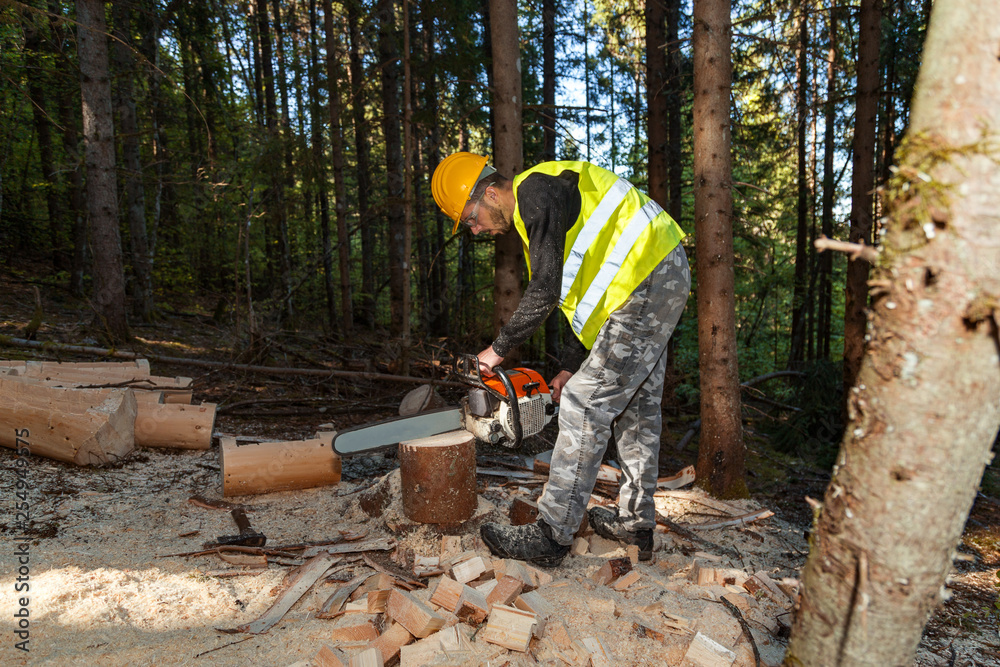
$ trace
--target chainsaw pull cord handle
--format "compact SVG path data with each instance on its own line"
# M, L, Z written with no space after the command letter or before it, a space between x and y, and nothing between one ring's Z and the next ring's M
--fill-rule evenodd
M514 435L513 442L508 446L511 450L520 448L523 436L523 431L520 416L518 399L512 383L505 370L499 366L495 366L492 370L498 377L503 385L506 393L505 401L508 405L511 413L512 428Z

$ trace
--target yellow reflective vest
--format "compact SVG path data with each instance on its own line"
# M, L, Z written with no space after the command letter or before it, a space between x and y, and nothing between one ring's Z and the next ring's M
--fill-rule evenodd
M516 200L519 184L534 173L556 176L568 170L579 174L578 186L581 197L580 215L566 234L559 308L565 314L575 334L587 348L591 348L601 328L611 314L621 306L634 290L681 241L685 234L679 226L658 204L615 173L586 162L561 161L542 163L517 175L512 181ZM514 225L522 240L530 279L531 271L527 232L518 204L513 214Z

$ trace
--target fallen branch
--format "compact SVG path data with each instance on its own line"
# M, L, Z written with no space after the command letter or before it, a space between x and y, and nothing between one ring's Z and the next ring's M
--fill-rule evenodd
M701 420L699 419L692 423L690 428L675 446L675 451L682 451L698 432L701 426Z
M324 603L315 615L315 618L322 619L327 619L334 618L341 615L341 608L353 592L369 578L376 575L378 572L371 572L360 575L341 585L336 592L331 595Z
M697 524L685 524L685 527L694 530L709 530L732 525L744 525L762 519L768 518L774 516L774 512L764 509L758 511L730 518Z
M860 258L872 264L877 262L879 255L878 251L873 247L863 244L844 242L831 239L821 234L814 242L814 247L820 252L827 250L837 251L846 253L854 260Z
M32 341L8 336L0 336L0 345L44 350L51 352L87 354L132 360L143 358L169 364L185 365L203 368L239 371L276 375L291 375L333 378L359 379L424 384L432 378L405 376L370 372L329 369L287 368L242 364L167 356L154 353L137 353L121 350L111 350L97 347L69 345L60 343ZM467 388L465 383L455 381L433 380L436 386Z
M735 550L715 543L696 535L686 528L674 522L659 512L656 512L656 522L661 525L667 528L672 532L692 542L700 544L719 553L723 553L731 558L740 558L739 554Z
M368 553L363 553L363 559L366 564L377 571L394 577L403 587L411 591L417 588L426 588L426 584L416 580L411 579L397 571L394 571L383 565L375 561Z
M756 667L760 667L761 661L759 650L756 644L750 627L737 606L723 597L719 601L726 606L729 611L736 619L740 625L751 646L754 655Z
M334 562L334 558L328 554L320 554L306 563L298 572L285 590L264 614L255 621L238 627L238 631L250 634L260 634L265 633L272 627L279 622L284 615L315 583L329 568Z

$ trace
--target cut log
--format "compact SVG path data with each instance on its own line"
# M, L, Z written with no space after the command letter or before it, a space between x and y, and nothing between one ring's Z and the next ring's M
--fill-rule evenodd
M59 381L77 386L116 385L126 382L140 389L161 390L165 392L165 402L190 402L192 395L192 378L153 376L134 369L105 368L99 369L88 369L57 367L48 367L44 369L38 366L34 366L30 364L21 372L24 376L52 381Z
M150 367L148 359L137 359L132 361L112 362L70 362L48 361L24 361L0 360L0 367L25 369L29 364L42 370L52 369L87 370L116 369L125 369L131 372L150 376Z
M435 524L463 522L472 517L477 507L475 442L472 434L464 430L457 430L438 435L399 443L399 455L402 503L405 516L414 522Z
M341 473L341 458L332 450L332 437L327 439L318 438L291 442L238 444L235 438L222 437L220 450L223 487L223 495L228 497L339 484Z
M383 663L390 663L400 652L400 648L414 641L414 636L403 626L399 623L395 622L378 637L369 644L369 648L377 649L380 654Z
M502 605L507 606L511 605L518 596L522 593L524 586L523 582L513 577L503 575L498 579L495 587L488 594L486 599L491 606L496 605Z
M369 642L375 639L380 635L373 622L369 621L364 623L351 625L335 628L329 631L328 639L332 641L345 642Z
M430 599L432 603L451 612L456 611L464 586L464 585L447 576L442 576L434 590Z
M730 667L736 658L736 654L709 637L699 632L694 635L685 655L685 660L697 667Z
M708 586L717 583L717 577L715 568L710 567L703 565L700 561L696 560L692 563L692 567L688 576L688 580L701 586Z
M627 558L617 558L606 561L603 565L592 577L595 582L600 585L609 585L625 574L632 570L632 562Z
M452 567L452 576L458 582L463 584L474 580L491 570L491 565L483 557L477 556L473 558L460 563Z
M121 459L134 450L134 425L137 407L133 392L127 389L105 390L94 393L26 384L3 375L0 379L0 423L8 427L0 430L0 445L14 449L27 449L32 454L80 465L105 465Z
M623 591L640 579L641 575L637 570L633 570L624 575L614 582L613 588L618 591Z
M552 606L537 590L520 594L515 600L513 606L523 611L529 612L533 614L535 618L535 625L533 632L536 637L542 637L545 631L548 621L553 615L555 610Z
M410 416L421 412L438 408L445 407L446 403L436 390L432 385L422 385L407 393L401 401L398 412L400 416Z
M136 446L208 450L211 446L212 436L216 413L216 404L207 403L197 406L174 403L167 403L159 405L143 405L137 415L135 426Z
M475 625L482 623L490 612L490 606L485 595L481 592L469 586L464 586L462 594L459 599L455 613L459 619Z
M329 568L331 564L335 562L335 558L327 554L323 554L313 558L301 567L291 579L284 591L262 616L250 623L236 628L241 632L252 634L260 634L265 633L274 625L279 622L284 615L312 586Z
M349 659L342 651L328 645L324 644L313 658L311 663L316 667L348 667Z
M348 667L383 667L385 663L381 651L376 647L370 647L351 657L349 663Z
M409 593L394 588L390 594L386 608L386 615L393 620L404 627L409 633L419 638L425 637L439 629L444 625L444 618L434 612L425 604Z
M477 636L477 641L481 640L521 652L526 652L532 636L532 631L536 621L534 614L512 607L497 605L491 611L487 625Z

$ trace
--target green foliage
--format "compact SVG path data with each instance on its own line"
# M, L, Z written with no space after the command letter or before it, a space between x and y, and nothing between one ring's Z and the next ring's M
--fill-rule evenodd
M843 384L841 365L823 359L808 364L803 370L804 376L792 384L791 395L787 398L799 410L775 421L768 429L774 447L780 451L795 455L809 462L828 468L834 463L843 433L844 426L841 419Z

